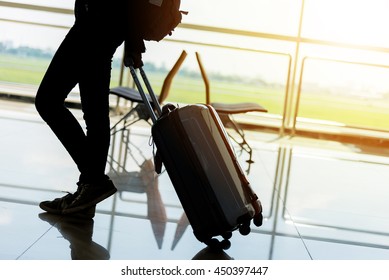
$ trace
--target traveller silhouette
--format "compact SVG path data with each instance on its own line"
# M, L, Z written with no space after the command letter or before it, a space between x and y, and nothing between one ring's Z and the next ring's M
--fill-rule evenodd
M84 216L91 219L95 213L95 205L115 193L116 188L105 172L107 158L110 142L109 92L112 58L117 48L125 41L125 61L133 60L135 68L142 66L142 54L145 50L144 42L136 28L137 17L137 1L112 0L108 1L84 0L75 0L75 23L71 28L56 52L44 76L36 95L35 106L40 115L55 134L75 162L80 173L77 184L77 190L62 197L40 203L40 207L47 212L55 214L76 214L80 217ZM80 92L81 106L86 127L85 131L75 117L65 106L65 100L70 92L78 84Z

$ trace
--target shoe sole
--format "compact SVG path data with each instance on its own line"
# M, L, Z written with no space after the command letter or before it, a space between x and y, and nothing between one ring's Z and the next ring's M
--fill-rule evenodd
M45 204L40 203L39 206L40 208L48 213L53 214L59 215L62 214L62 210L58 209L49 208L44 205Z
M94 212L92 213L84 213L77 211L66 215L76 218L83 219L90 219L94 218L95 214ZM42 205L39 205L39 207L47 213L57 215L64 216L67 214L64 214L62 210L56 210L58 209L53 210L52 208L48 208ZM86 207L85 209L82 210L86 210ZM92 206L93 208L93 205Z
M98 197L92 201L91 201L86 204L80 205L75 207L63 209L62 212L62 214L66 215L70 214L75 213L93 206L97 204L102 201L111 196L117 192L117 189L114 189L110 191L101 195L102 196Z

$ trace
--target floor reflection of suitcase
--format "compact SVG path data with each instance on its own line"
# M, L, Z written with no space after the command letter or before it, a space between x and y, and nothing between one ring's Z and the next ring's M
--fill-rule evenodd
M262 224L262 208L257 196L253 191L236 158L224 128L216 112L210 105L190 105L178 108L172 105L166 105L161 109L155 97L154 99L154 108L157 112L158 118L145 96L144 101L150 112L153 121L152 132L153 140L157 148L157 153L164 165L191 225L195 236L200 241L208 245L217 244L222 244L225 249L230 245L228 240L232 235L233 231L239 229L240 233L244 235L249 234L251 219L257 227ZM144 96L144 91L134 69L130 66L130 71L140 93ZM151 87L143 70L139 69L150 95L154 97ZM225 239L219 243L215 236L221 236Z

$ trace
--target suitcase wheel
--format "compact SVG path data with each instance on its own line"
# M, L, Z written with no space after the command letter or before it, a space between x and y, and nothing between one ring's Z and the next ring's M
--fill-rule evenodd
M231 238L232 236L232 232L227 232L223 234L222 233L222 237L227 240Z
M226 250L230 248L231 246L231 242L227 239L225 239L221 241L217 240L219 239L213 238L206 242L205 243L207 246L213 250Z
M239 229L240 234L244 235L248 235L251 231L250 226L249 224L244 224L240 226Z
M263 217L262 213L258 213L260 214L255 215L253 219L254 224L258 227L262 226L263 221Z
M221 241L220 244L222 249L225 250L229 249L231 246L231 242L229 240L225 239Z

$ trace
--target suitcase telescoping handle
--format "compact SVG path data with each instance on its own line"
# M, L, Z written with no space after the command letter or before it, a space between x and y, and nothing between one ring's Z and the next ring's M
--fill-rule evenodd
M146 94L138 77L132 61L131 60L129 67L131 75L144 103L149 113L153 123L157 121L158 117L162 115L162 110L158 100L153 90L145 72L144 71L142 67L139 67L139 70L145 85L154 105L155 108L158 114L158 116L156 114L153 107L150 102L151 101L147 98Z

